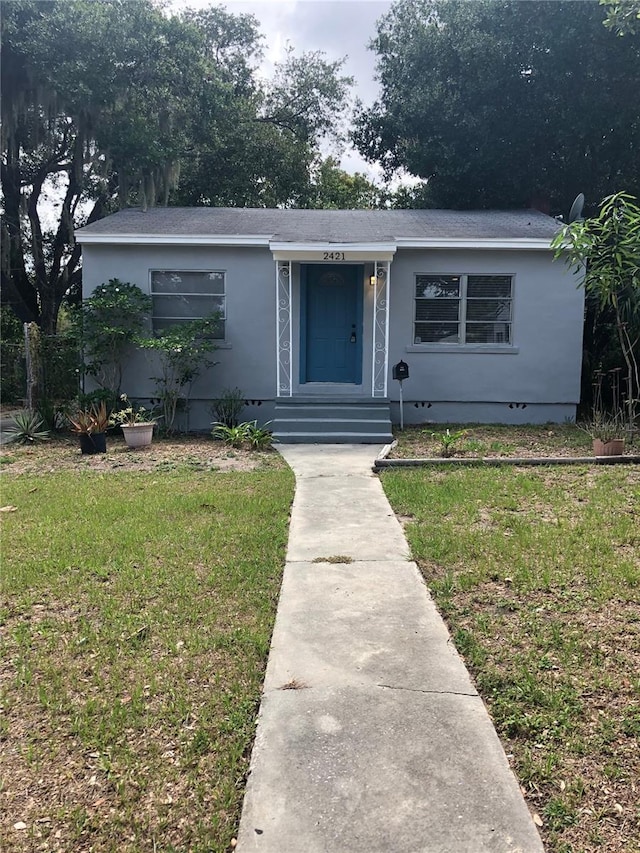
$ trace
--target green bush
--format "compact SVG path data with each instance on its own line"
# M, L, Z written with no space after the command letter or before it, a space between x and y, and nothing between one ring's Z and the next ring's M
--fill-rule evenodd
M225 389L219 397L213 401L212 412L216 418L216 422L223 424L229 427L234 427L238 425L240 419L240 415L245 406L244 393L238 388L233 389Z
M120 396L124 364L134 345L139 342L145 330L152 307L151 297L144 293L137 285L115 279L99 286L82 304L73 317L74 332L82 347L85 373L94 378L101 388L109 390L115 400Z

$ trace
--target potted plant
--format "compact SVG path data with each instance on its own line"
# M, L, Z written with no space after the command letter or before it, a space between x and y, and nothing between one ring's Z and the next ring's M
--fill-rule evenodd
M623 419L618 415L608 415L602 412L594 412L593 417L582 425L582 429L591 436L593 443L593 451L595 456L619 456L623 454L625 442L624 435L625 430Z
M138 448L150 445L152 441L154 427L156 423L156 416L153 409L149 410L141 406L134 406L128 399L127 394L121 394L120 400L124 407L112 413L109 423L114 426L120 426L122 430L128 448Z
M89 409L79 410L74 417L69 417L72 431L79 434L81 454L93 454L106 452L106 430L109 424L109 420L107 414L106 405L103 401L99 406L93 406Z

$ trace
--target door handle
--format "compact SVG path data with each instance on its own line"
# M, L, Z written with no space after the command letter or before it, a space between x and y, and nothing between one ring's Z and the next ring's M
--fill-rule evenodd
M356 329L355 324L352 324L352 329L350 337L350 343L355 343L357 338L356 337Z

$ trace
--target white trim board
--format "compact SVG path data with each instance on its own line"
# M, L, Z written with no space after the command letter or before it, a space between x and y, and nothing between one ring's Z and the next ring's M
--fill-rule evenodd
M476 238L472 239L464 238L397 238L397 248L454 249L472 249L527 250L544 250L549 251L551 247L551 238Z
M128 234L117 233L83 234L81 228L75 235L76 242L82 244L125 245L227 246L268 247L272 252L275 260L320 260L323 253L344 253L349 255L348 260L361 261L391 261L396 251L403 248L420 249L526 250L539 250L550 251L550 239L542 238L397 238L396 243L301 243L274 241L268 235L222 235Z
M81 230L75 234L76 242L84 244L139 245L196 245L269 247L270 237L261 235L182 235L168 234L164 235L106 234L83 234Z

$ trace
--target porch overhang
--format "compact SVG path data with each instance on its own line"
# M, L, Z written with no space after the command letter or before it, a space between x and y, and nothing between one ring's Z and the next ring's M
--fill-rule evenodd
M391 262L398 246L394 243L299 243L271 241L269 245L274 261L293 262L332 262L337 263L360 262Z

